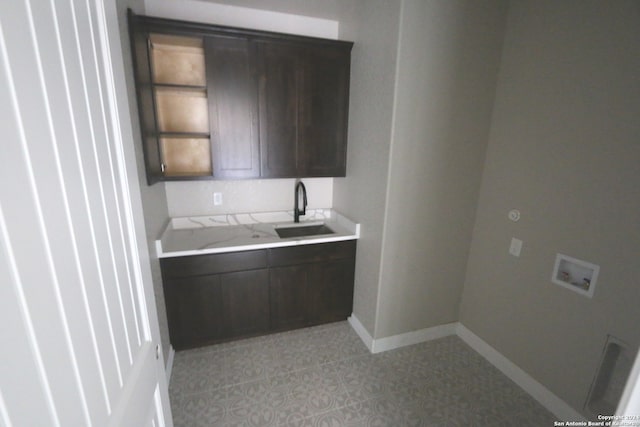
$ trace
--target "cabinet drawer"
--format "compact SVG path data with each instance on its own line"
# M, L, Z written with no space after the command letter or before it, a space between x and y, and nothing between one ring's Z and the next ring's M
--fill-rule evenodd
M352 240L342 242L304 245L271 249L268 250L269 267L274 267L316 262L327 261L348 258L354 258L356 249L356 240Z
M266 250L250 251L229 253L179 257L173 258L165 258L160 260L162 272L164 278L175 278L196 276L231 272L263 268L267 268L267 254Z

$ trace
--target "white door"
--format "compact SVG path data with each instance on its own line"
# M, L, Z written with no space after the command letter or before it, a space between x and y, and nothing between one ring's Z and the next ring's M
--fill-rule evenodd
M117 32L115 1L85 0L0 0L0 426L172 426L162 355L158 352L159 336L135 168L126 100L121 97L124 85L121 54Z

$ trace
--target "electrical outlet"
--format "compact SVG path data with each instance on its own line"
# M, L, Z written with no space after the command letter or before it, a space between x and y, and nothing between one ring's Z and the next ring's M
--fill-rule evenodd
M512 238L511 243L509 249L509 253L514 256L519 257L522 249L523 241L519 239L515 238Z
M218 192L214 192L214 204L215 206L219 206L223 204L223 202L222 193Z

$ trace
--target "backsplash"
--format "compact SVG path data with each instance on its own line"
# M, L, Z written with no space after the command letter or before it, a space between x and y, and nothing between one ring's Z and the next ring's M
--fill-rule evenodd
M295 179L269 179L267 180L242 180L169 182L165 183L166 190L169 217L181 217L235 213L249 213L293 210ZM333 178L306 178L302 180L307 188L308 202L308 209L333 208ZM214 193L222 193L222 205L214 206Z

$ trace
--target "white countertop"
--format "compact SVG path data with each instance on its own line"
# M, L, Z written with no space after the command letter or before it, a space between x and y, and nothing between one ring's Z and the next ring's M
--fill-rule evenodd
M361 226L332 209L307 209L307 214L300 217L300 224L293 223L293 211L285 211L262 213L214 215L207 216L172 218L156 243L157 255L161 258L229 252L332 242L359 239ZM276 227L322 224L326 224L335 233L313 236L280 238L275 231Z

